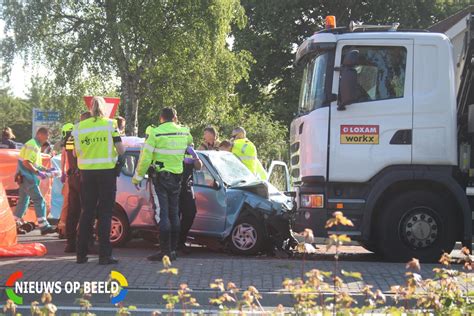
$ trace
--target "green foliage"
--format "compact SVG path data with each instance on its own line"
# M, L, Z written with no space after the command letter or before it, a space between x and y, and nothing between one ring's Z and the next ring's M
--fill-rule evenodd
M12 128L16 137L15 141L21 142L25 142L31 138L32 110L31 104L25 100L14 97L7 89L0 90L0 129L8 126Z
M147 0L64 1L8 1L1 7L0 16L5 22L6 37L1 51L3 60L10 66L15 55L19 55L28 60L35 60L44 64L54 73L56 86L73 83L85 73L94 76L106 76L119 79L123 111L127 120L127 134L135 135L138 130L138 109L142 124L156 123L158 110L164 106L175 106L185 118L202 123L210 120L216 113L228 111L235 83L245 78L250 56L244 50L236 54L227 48L226 40L233 24L236 28L244 26L246 18L238 0L206 0L202 1L186 0L160 1Z

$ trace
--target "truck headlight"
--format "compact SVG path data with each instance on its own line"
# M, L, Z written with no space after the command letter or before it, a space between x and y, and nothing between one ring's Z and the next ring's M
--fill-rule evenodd
M324 194L301 194L300 197L300 203L301 207L308 208L323 208L324 206Z

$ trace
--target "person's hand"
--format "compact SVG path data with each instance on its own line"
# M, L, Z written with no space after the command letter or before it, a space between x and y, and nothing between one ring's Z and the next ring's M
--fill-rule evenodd
M132 179L132 184L134 184L135 188L138 190L142 189L141 188L141 182L143 181L133 178Z
M45 172L37 170L39 171L37 173L38 177L39 177L43 180L47 178L47 174Z
M63 185L66 181L67 177L66 173L62 173L61 176L61 183L63 183Z

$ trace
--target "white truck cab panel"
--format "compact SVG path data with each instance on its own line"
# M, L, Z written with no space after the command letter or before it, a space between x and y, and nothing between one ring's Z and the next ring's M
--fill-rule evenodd
M457 140L456 135L457 131L456 112L455 78L452 51L452 47L447 36L439 33L430 33L428 37L415 37L413 83L413 98L414 102L413 115L413 143L412 164L457 165Z

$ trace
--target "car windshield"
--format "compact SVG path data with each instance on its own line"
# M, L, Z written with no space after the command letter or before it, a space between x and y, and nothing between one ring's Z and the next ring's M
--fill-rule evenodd
M257 182L259 181L237 157L233 154L228 152L212 151L207 151L206 153L210 160L212 164L215 168L221 177L225 184L231 186L235 186Z
M310 112L323 106L328 105L327 97L328 93L329 81L331 80L328 75L328 66L332 52L325 52L318 55L309 61L305 67L303 74L302 82L300 91L299 112L304 113Z

